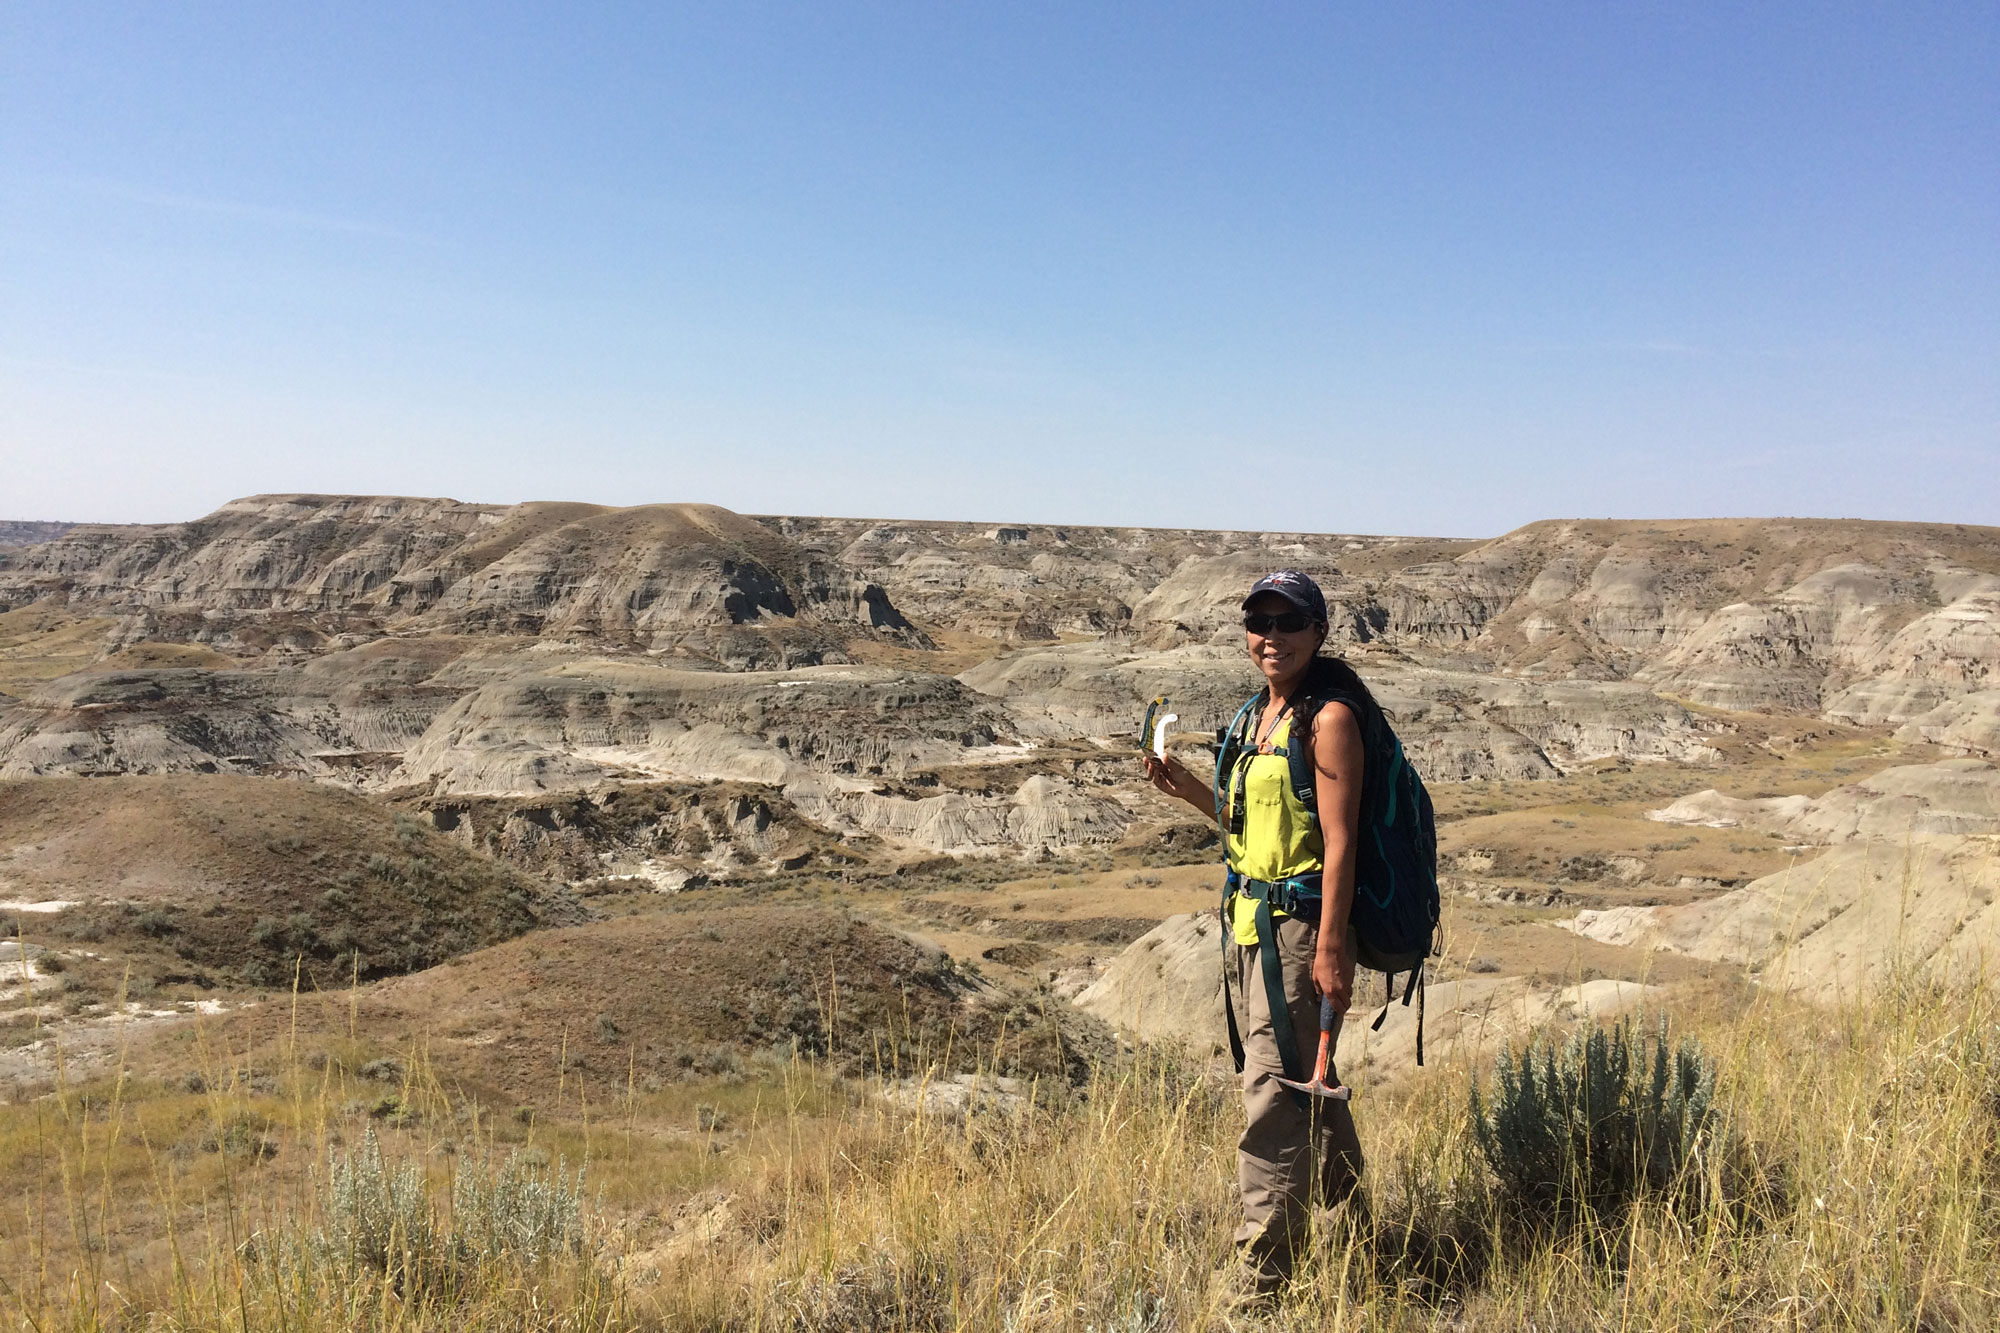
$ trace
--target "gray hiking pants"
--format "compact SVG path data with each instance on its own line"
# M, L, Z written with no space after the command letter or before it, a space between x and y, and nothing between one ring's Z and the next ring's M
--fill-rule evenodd
M1348 1198L1358 1186L1363 1157L1348 1103L1314 1096L1303 1109L1294 1093L1275 1081L1284 1071L1272 1028L1259 948L1235 944L1232 936L1228 948L1231 990L1245 1053L1242 1091L1248 1122L1238 1145L1239 1191L1245 1218L1234 1236L1241 1257L1253 1269L1259 1286L1271 1290L1288 1279L1306 1234L1315 1192L1321 1205L1330 1206ZM1311 974L1318 933L1317 924L1286 916L1273 921L1292 1026L1299 1042L1302 1077L1310 1077L1319 1031L1319 1006ZM1327 1081L1338 1082L1330 1061Z

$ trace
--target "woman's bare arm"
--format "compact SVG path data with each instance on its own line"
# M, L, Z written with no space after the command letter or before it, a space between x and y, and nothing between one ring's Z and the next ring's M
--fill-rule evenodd
M1355 863L1365 754L1356 714L1343 704L1327 703L1314 720L1311 752L1316 772L1316 802L1325 855L1320 928L1313 970L1315 984L1320 993L1333 999L1336 1011L1345 1013L1351 1002L1355 949L1348 927L1355 888Z

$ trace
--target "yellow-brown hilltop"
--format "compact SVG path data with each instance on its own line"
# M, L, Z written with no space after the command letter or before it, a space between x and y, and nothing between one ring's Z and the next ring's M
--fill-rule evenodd
M571 503L473 505L442 499L276 495L238 499L197 522L138 529L80 527L51 542L13 551L0 569L0 605L48 601L123 617L131 634L173 638L181 616L221 617L208 633L283 635L308 648L344 634L451 631L591 638L657 648L685 641L706 644L705 632L747 625L827 622L853 632L898 631L900 620L878 591L853 586L839 571L808 560L766 527L714 506L665 504L620 508Z

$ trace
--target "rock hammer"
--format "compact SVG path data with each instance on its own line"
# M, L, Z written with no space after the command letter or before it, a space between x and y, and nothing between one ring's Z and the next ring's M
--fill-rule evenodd
M1301 1082L1281 1077L1277 1079L1280 1084L1306 1094L1344 1101L1352 1100L1352 1090L1344 1084L1327 1085L1326 1076L1332 1051L1335 1014L1330 996L1322 996L1320 1003L1320 1030L1318 1050L1312 1076L1309 1081Z

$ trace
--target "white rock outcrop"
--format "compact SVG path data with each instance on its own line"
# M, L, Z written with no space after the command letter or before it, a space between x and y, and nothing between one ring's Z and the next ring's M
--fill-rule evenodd
M1711 789L1684 797L1662 809L1649 812L1646 817L1663 823L1723 828L1742 827L1780 833L1797 841L1827 844L1873 838L1893 840L1910 835L2000 833L2000 768L1983 760L1962 757L1932 764L1896 766L1816 797L1732 798Z
M1983 836L1913 835L1901 841L1857 841L1708 901L1677 906L1626 907L1580 913L1569 926L1584 937L1614 944L1671 951L1748 968L1767 984L1830 1002L1863 996L1904 970L1955 980L1988 978L2000 972L2000 838Z
M1078 1007L1101 1018L1122 1034L1139 1040L1183 1042L1209 1054L1225 1043L1221 985L1222 949L1221 926L1217 914L1211 911L1171 916L1116 955L1072 1002Z

